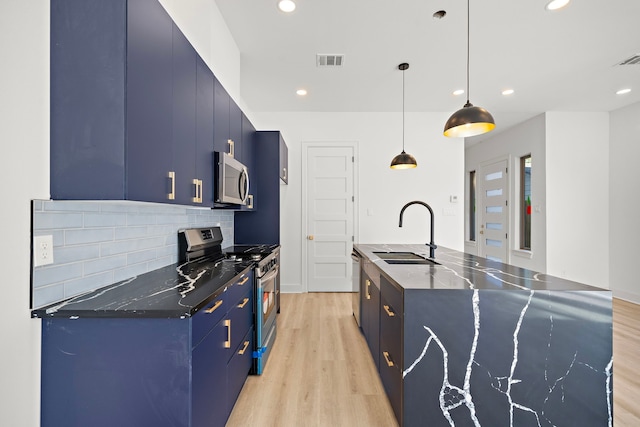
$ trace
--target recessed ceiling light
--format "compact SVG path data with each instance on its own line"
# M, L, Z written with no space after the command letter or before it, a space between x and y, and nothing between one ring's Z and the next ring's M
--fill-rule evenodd
M438 11L437 11L431 16L435 19L441 19L445 17L446 15L446 11L444 10L440 10Z
M282 11L288 13L292 12L296 9L296 4L291 0L280 0L278 3L278 8Z
M560 9L566 6L570 1L571 0L550 0L545 7L547 11L548 10L551 11Z
M307 91L304 89L298 89L296 92L297 95L302 96L307 95Z
M615 93L618 95L621 95L626 94L632 91L631 90L630 88L626 88L624 89L619 90Z
M506 89L502 91L502 95L509 96L507 95L512 95L514 92L514 90L512 89Z
M458 96L464 94L465 91L462 89L458 89L453 92L453 95Z

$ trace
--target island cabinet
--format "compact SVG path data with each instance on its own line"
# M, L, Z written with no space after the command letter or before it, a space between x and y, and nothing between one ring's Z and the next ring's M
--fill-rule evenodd
M380 289L379 318L379 372L384 388L400 426L541 426L566 425L607 426L613 423L612 295L610 291L496 262L439 246L434 263L388 263L378 255L383 252L412 252L428 259L429 253L425 245L356 244L355 249L363 256L363 264L378 270ZM362 326L365 336L369 335L366 314L362 314ZM371 280L372 274L363 269L364 280Z
M280 185L281 181L280 160L280 152L286 145L280 131L256 131L252 152L253 162L253 168L250 174L250 186L259 196L258 208L250 212L239 211L235 213L234 222L234 236L236 244L280 244Z
M381 379L395 415L401 426L403 415L402 406L403 384L402 380L403 362L403 331L404 311L403 292L383 276L380 279L380 321L379 370Z
M211 193L213 134L213 72L202 67L204 63L193 47L157 0L74 1L51 0L51 133L50 150L51 198L56 199L120 199L200 205L213 203L203 195ZM209 152L206 163L198 163L204 146Z
M368 259L363 259L361 273L361 289L360 293L361 299L361 327L375 364L376 369L379 370L380 356L379 348L380 344L380 276L378 271Z
M100 426L155 427L168 426L201 427L224 426L251 368L254 328L252 272L248 271L206 303L193 316L171 317L143 317L131 311L127 317L111 317L104 309L94 315L101 317L47 315L47 311L42 313L42 373L41 426ZM122 287L114 286L112 290L96 293L97 300Z

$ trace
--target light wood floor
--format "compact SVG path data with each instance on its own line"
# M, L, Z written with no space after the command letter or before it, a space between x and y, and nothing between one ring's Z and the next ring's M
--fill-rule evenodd
M307 294L283 294L281 314L278 319L278 335L263 376L249 376L228 422L227 427L359 426L376 427L392 427L397 425L365 341L353 318L351 308L351 293L311 293ZM636 371L640 364L640 306L619 300L614 300L614 415L616 427L640 426L640 408L636 402L640 395L640 381Z

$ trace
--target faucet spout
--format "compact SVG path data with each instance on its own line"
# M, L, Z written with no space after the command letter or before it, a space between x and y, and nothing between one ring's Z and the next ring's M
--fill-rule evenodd
M410 206L414 204L419 204L425 206L428 210L430 214L430 243L425 244L430 247L430 258L435 258L435 250L437 246L434 242L434 214L432 209L427 203L420 201L412 201L403 206L400 212L399 219L399 227L403 227L403 219L404 211Z

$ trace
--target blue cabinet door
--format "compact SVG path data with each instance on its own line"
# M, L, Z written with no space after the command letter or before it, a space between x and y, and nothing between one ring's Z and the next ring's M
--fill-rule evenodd
M243 114L240 108L233 99L230 98L229 107L229 137L234 143L234 157L243 164L245 164L244 154L243 153L244 149L242 128L243 118Z
M249 212L236 212L234 219L234 238L236 244L252 244L256 243L269 244L280 244L280 189L279 166L279 151L281 135L279 131L257 131L255 137L255 142L253 146L254 168L251 174L252 186L260 197L259 209Z
M214 139L214 125L213 121L214 107L214 75L200 56L198 56L196 62L196 86L197 90L196 99L196 148L195 161L196 167L195 174L197 179L201 180L202 201L202 205L210 207L213 206L214 191L213 161Z
M180 204L197 204L197 195L199 184L195 182L196 130L196 52L179 28L173 23L173 47L172 51L173 67L172 71L173 93L171 158L172 162L172 169L175 173L175 197L172 202Z
M126 170L127 199L160 202L167 202L173 184L167 176L172 169L172 140L173 82L172 78L173 62L173 24L171 18L156 0L130 0L128 4L127 41L127 104L126 113L127 121Z
M224 348L224 343L227 338L227 328L224 323L222 319L211 331L192 351L192 361L193 365L192 378L192 427L223 427L229 414L227 410L228 405L227 380L227 361L228 349Z
M230 96L218 79L215 79L214 84L214 151L229 153L229 146L228 141L230 137L230 130L229 126L230 120Z
M80 2L71 2L64 0L51 0L50 101L50 192L53 199L125 199L125 90L126 26L127 4L125 0L116 1L88 0Z

